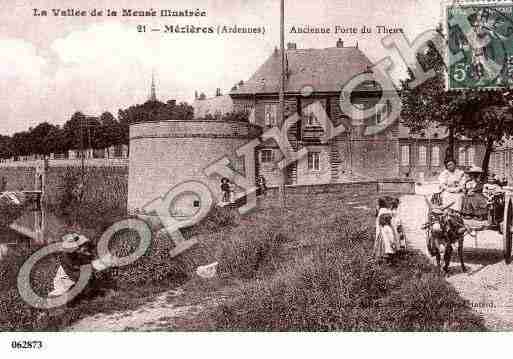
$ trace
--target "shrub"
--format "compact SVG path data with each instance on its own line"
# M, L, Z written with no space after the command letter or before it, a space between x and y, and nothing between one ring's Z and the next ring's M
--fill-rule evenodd
M368 259L363 251L349 250L335 244L336 238L325 238L326 245L317 247L308 256L303 253L269 279L261 279L250 282L243 287L236 299L221 306L217 316L218 324L225 330L309 330L314 331L337 330L347 330L351 329L350 320L351 308L355 306L367 306L373 300L383 295L387 290L386 278Z
M377 310L373 312L375 318L380 318L388 325L384 328L380 322L373 325L378 329L400 331L431 331L448 330L452 331L459 330L479 330L483 328L480 319L468 309L465 302L452 287L446 284L436 273L425 273L416 280L408 280L398 289L376 303L380 316L375 315Z
M207 216L198 223L188 228L182 229L182 233L189 238L195 235L213 233L235 227L238 225L240 218L237 210L229 207L218 207L216 206L211 209Z
M251 279L258 275L268 274L274 272L277 268L283 257L283 244L289 241L286 236L276 227L271 225L263 226L247 224L225 234L219 245L218 253L219 263L218 271L221 276L244 279Z
M54 212L60 217L65 218L69 224L78 224L85 228L92 228L103 227L120 219L126 215L127 192L127 185L124 179L126 169L111 167L87 168L83 174L79 167L54 168L49 177L49 182L48 186L57 190L59 194L54 198L46 198L48 209Z
M41 329L44 324L42 321L45 311L31 307L29 304L25 303L18 292L17 285L17 279L19 271L25 261L29 258L31 254L37 251L40 247L32 247L25 241L19 241L14 253L3 258L0 262L0 277L3 281L0 285L0 331L11 331L34 330ZM55 256L48 256L36 264L31 273L30 279L32 287L36 293L43 296L50 292L53 287L53 278L56 272L58 265Z

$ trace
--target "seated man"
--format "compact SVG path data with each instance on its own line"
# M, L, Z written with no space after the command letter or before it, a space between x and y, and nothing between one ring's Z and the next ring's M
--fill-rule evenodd
M488 211L488 198L483 193L483 184L481 180L482 170L481 168L474 166L467 172L469 178L465 184L465 195L462 204L462 213L465 218L476 218L484 221L487 217Z

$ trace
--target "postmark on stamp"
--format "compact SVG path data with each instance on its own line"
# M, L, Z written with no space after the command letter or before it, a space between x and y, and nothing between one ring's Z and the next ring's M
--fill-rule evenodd
M513 3L505 3L489 4L452 4L447 6L445 13L445 24L448 36L447 62L448 69L447 89L452 90L463 90L507 88L513 85Z

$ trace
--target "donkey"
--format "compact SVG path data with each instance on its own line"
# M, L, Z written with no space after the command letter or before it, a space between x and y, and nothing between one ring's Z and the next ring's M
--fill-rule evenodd
M426 202L429 208L428 221L422 228L426 230L427 234L427 248L431 256L436 257L437 265L440 270L441 263L441 253L443 252L444 265L443 270L447 274L453 250L453 246L457 241L458 245L458 253L462 270L464 272L466 272L463 256L463 244L465 233L469 232L469 230L463 221L462 217L457 211L450 209L453 203L441 208L433 207L432 203L426 197Z

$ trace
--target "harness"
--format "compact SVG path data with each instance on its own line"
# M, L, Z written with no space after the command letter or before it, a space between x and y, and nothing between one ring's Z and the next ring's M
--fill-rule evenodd
M469 229L467 229L459 212L451 209L439 210L441 209L431 209L428 221L422 228L426 230L429 229L429 234L427 244L429 253L434 256L440 253L440 245L446 246L450 244L451 245L457 242L460 236L461 236ZM439 228L436 228L435 224L438 224Z

